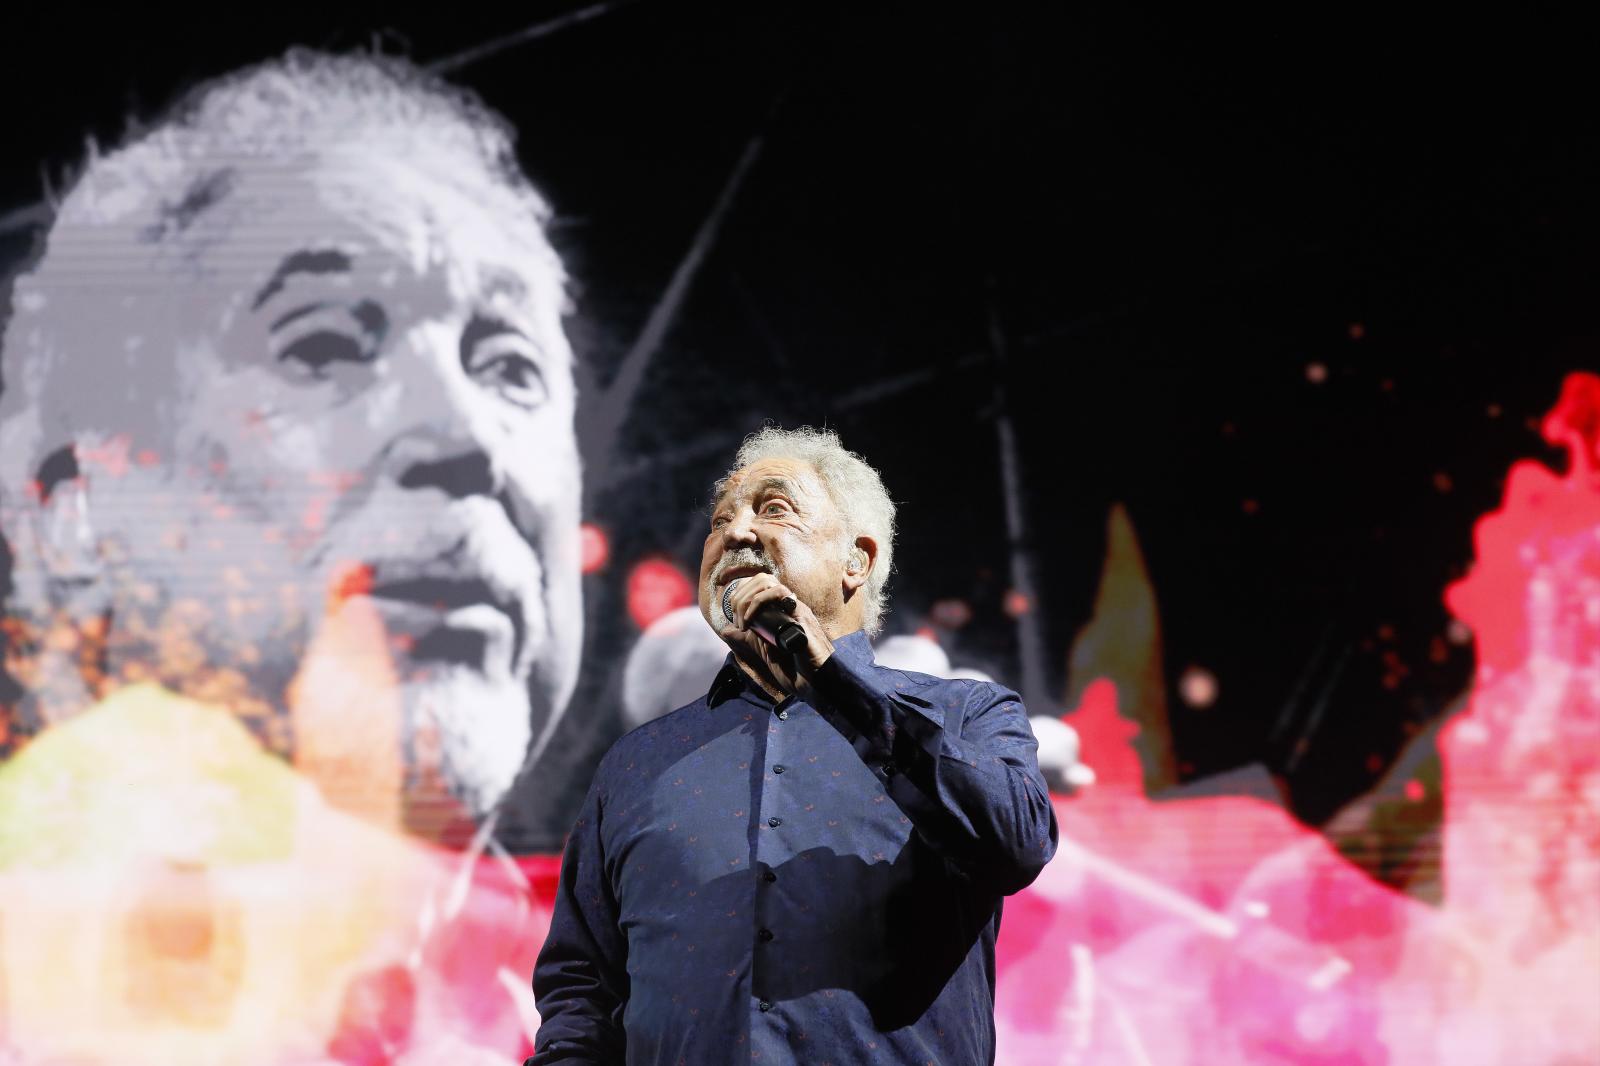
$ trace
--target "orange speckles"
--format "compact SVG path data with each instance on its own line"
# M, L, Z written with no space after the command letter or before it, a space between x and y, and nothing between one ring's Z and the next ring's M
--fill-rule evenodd
M320 496L310 499L301 513L301 525L304 530L315 533L321 531L326 524L328 500Z
M95 444L80 442L74 450L80 470L87 472L91 468L115 478L124 476L128 471L130 464L129 457L131 438L125 434L118 434Z
M314 470L307 473L307 482L314 487L340 494L347 492L360 482L361 478L359 472L343 470Z

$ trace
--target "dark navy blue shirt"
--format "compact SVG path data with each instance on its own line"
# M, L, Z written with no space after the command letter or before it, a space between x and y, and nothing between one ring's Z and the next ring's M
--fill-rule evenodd
M1055 852L1057 826L1024 707L1015 693L992 683L945 679L878 667L863 632L841 638L809 688L776 704L729 659L706 697L628 733L603 757L566 846L550 932L535 966L533 984L542 1023L529 1064L612 1063L702 1066L739 1062L968 1066L994 1062L994 950L1003 897L1029 884Z

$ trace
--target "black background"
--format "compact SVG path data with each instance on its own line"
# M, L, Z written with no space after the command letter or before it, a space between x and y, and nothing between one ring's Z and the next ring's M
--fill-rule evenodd
M1576 27L1528 20L1404 25L1337 8L1315 23L1094 20L928 5L678 3L638 0L471 63L451 74L515 123L523 165L558 209L557 238L579 285L575 340L600 385L627 351L753 136L762 143L693 288L653 362L605 484L592 484L587 516L612 534L612 565L590 580L587 676L559 742L563 758L583 768L616 733L614 670L634 633L622 610L621 580L632 561L662 553L696 568L706 487L762 419L829 424L880 468L901 509L902 538L889 632L914 631L937 599L965 598L975 616L952 640L953 659L1017 677L995 426L999 382L1021 443L1030 549L1038 560L1052 691L1064 694L1066 650L1091 611L1110 503L1127 504L1160 602L1169 682L1199 664L1219 678L1219 700L1203 711L1169 699L1183 776L1191 779L1257 759L1281 771L1297 738L1306 746L1284 783L1296 815L1318 823L1382 776L1405 740L1439 719L1471 678L1470 648L1429 655L1448 624L1440 594L1471 560L1471 523L1496 505L1507 465L1523 455L1558 460L1535 431L1567 371L1597 365L1594 64ZM150 118L183 87L300 44L337 50L375 45L426 63L581 8L571 3L410 15L375 4L316 14L264 6L199 16L52 6L6 16L0 213L34 203L82 159L85 136L115 145L129 116ZM574 798L546 796L516 832L525 848L558 843ZM14 228L0 243L8 267L25 260L33 235ZM1330 687L1326 716L1312 723L1297 689ZM994 324L1009 354L995 360Z

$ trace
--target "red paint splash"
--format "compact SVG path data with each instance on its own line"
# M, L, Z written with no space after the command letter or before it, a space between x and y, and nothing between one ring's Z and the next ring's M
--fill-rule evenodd
M330 613L335 612L347 600L357 596L370 594L375 578L374 568L366 563L352 562L336 567L329 583Z
M1371 881L1272 802L1216 794L1158 802L1143 795L1134 726L1117 715L1117 690L1106 680L1089 686L1071 722L1099 781L1078 798L1055 797L1064 847L1036 884L1008 902L998 951L1000 1060L1010 1063L1245 1063L1600 1062L1600 1012L1594 1011L1600 945L1600 376L1575 372L1541 427L1546 439L1569 453L1565 472L1529 460L1512 466L1502 506L1477 523L1474 568L1444 594L1455 618L1450 638L1476 637L1480 669L1466 710L1440 731L1444 903L1430 908ZM1411 778L1402 791L1412 804L1429 799L1430 785Z
M639 562L629 573L627 581L627 600L630 617L641 630L671 611L695 602L694 588L689 579L679 567L666 559L652 558Z

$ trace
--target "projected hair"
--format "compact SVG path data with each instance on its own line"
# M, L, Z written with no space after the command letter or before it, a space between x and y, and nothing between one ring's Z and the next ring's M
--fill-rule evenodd
M732 470L714 484L712 499L719 499L733 472L764 459L783 458L805 462L816 470L843 519L846 546L862 535L871 537L879 547L875 563L863 588L863 629L873 637L881 631L886 605L885 585L891 575L895 526L895 507L878 472L860 456L845 449L835 431L808 427L789 429L769 425L746 438L737 453Z

